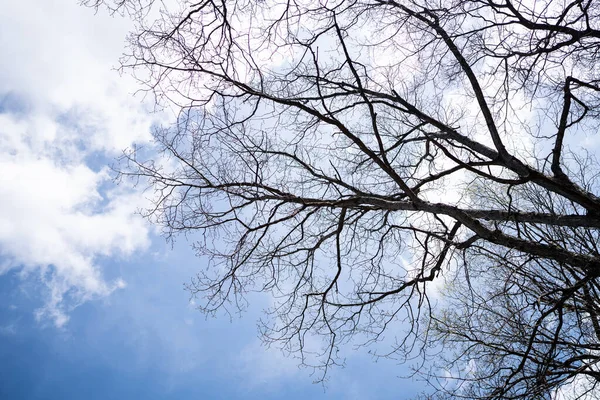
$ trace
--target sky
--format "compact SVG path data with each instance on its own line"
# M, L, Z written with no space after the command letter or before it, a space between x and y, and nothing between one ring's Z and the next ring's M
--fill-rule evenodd
M131 25L127 19L79 6L77 0L4 0L0 9L0 173L0 399L171 399L178 398L227 399L354 399L404 399L422 390L421 383L397 378L408 371L391 360L375 360L364 351L346 351L346 367L332 370L326 385L314 384L309 370L298 368L298 361L261 345L255 323L270 300L264 296L255 296L248 311L240 317L207 318L196 310L183 286L207 261L196 257L184 238L169 244L135 212L147 203L142 189L114 183L109 167L125 148L149 143L151 126L166 122L169 116L156 113L144 97L134 94L137 87L133 79L115 70Z

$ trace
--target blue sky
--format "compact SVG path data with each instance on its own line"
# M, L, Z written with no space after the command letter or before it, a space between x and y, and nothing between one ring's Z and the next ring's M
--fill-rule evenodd
M33 312L44 302L37 292L45 287L36 279L22 279L17 269L0 276L0 366L0 399L114 399L129 398L168 399L195 396L205 399L308 399L402 399L420 388L420 384L396 378L404 370L387 359L376 363L364 352L348 352L347 367L333 371L325 388L313 382L308 370L298 369L296 360L285 358L276 350L268 350L261 346L257 336L255 323L265 299L257 298L253 307L240 318L206 318L193 308L182 286L202 261L194 257L182 241L173 250L159 238L151 246L163 255L158 256L150 251L124 260L103 259L99 264L107 276L118 275L127 282L127 287L101 299L87 301L69 312L69 322L57 329L50 321L36 319Z
M313 384L309 371L297 368L297 361L283 356L279 351L262 347L257 337L256 322L269 299L264 296L254 296L250 309L240 318L206 318L195 310L183 286L206 261L195 256L184 239L169 245L134 211L146 204L141 189L113 184L107 165L132 143L148 143L150 126L170 119L168 113L156 114L143 98L133 96L135 82L114 72L130 24L126 19L110 17L78 6L76 0L7 0L0 9L0 51L4 58L0 66L0 399L170 399L175 398L232 399L326 398L331 399L403 399L421 389L420 383L396 378L408 371L389 360L375 361L363 351L346 350L347 367L333 370L325 387Z

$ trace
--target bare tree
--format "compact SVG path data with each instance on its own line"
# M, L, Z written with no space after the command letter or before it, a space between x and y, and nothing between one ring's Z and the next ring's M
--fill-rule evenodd
M437 389L436 396L475 398L549 398L574 381L585 382L591 394L600 380L599 255L600 201L598 195L598 163L586 147L593 149L600 107L600 5L591 1L454 0L450 1L357 0L349 1L200 1L169 5L129 0L90 1L88 5L132 13L138 24L122 66L135 74L161 105L172 105L180 112L174 125L155 129L154 136L162 155L144 159L141 154L127 153L120 174L148 182L156 206L145 214L169 235L197 232L199 253L211 255L212 264L188 285L191 293L202 298L204 312L244 307L244 294L251 291L270 292L276 300L264 325L264 336L323 372L339 361L337 350L346 343L369 344L379 340L393 322L404 329L390 355L403 357L435 355L435 360L417 371ZM317 349L308 338L322 339Z

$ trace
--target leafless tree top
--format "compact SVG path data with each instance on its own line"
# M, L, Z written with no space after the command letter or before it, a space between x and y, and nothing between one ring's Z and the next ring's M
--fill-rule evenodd
M600 377L598 302L600 203L594 149L600 109L600 6L592 1L274 1L182 1L177 4L100 0L87 3L134 15L138 24L123 64L157 100L157 104L178 109L177 122L154 131L160 155L126 154L120 173L148 183L156 206L145 214L169 235L196 232L198 253L211 255L212 263L193 280L188 289L203 300L203 312L243 307L245 292L268 291L275 298L262 332L266 341L275 342L323 373L340 361L337 351L344 344L371 344L391 334L398 337L389 355L405 359L417 355L424 361L416 372L430 383L438 397L547 399L559 393L584 396L571 388L576 385L592 393Z

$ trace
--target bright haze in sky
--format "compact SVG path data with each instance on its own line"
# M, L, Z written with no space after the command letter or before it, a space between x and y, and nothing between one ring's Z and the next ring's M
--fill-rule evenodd
M395 378L408 372L390 361L375 362L364 352L348 352L347 368L334 370L326 386L313 385L309 370L297 368L298 361L259 344L255 322L269 299L257 296L251 309L239 319L205 319L194 307L183 286L206 261L195 256L184 239L170 246L135 211L147 204L142 188L115 184L110 167L123 150L134 145L151 147L151 126L168 122L169 114L155 112L149 99L134 93L138 88L134 79L115 71L131 24L127 19L79 6L75 0L6 0L0 10L0 250L0 399L42 399L199 398L401 398L420 389L418 385Z

